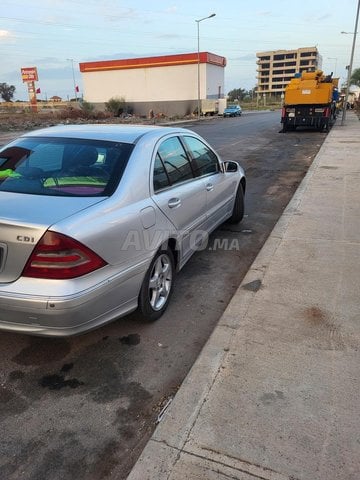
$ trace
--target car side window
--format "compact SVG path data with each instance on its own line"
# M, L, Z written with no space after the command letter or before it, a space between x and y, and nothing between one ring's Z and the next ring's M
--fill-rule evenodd
M163 142L160 146L157 154L162 162L171 185L177 184L189 179L193 178L193 174L187 154L178 137L171 137Z
M157 154L155 160L153 178L153 183L154 191L156 192L160 190L169 186L170 185L170 181L162 161L159 155L160 154Z
M193 169L196 176L201 176L216 173L220 171L218 159L215 153L209 148L205 144L195 137L185 136L183 141L185 141L191 156L193 160L192 163Z

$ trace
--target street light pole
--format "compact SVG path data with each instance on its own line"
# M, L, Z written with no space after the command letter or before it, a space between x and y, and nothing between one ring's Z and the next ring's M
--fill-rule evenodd
M216 15L214 12L213 14L195 21L196 21L197 25L197 112L198 120L200 120L201 105L200 96L200 43L199 26L200 22L207 19L214 17Z
M75 80L74 65L74 60L69 58L68 57L67 61L70 61L72 66L72 70L73 82L74 90L76 101L76 102L78 101L77 94L76 84Z
M357 31L359 15L360 5L360 0L358 0L357 13L356 15L355 26L353 34L353 40L349 67L348 72L346 89L344 102L342 116L341 125L344 126L346 117L347 101L349 93L349 89L352 70L354 53L355 49ZM345 33L347 32L343 32L341 33Z

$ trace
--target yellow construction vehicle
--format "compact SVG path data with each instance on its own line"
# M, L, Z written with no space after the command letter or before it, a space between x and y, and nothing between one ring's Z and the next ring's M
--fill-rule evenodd
M283 125L283 132L290 130L295 130L297 126L313 127L319 130L328 130L335 121L336 117L336 104L338 100L338 78L332 78L332 74L326 76L320 69L313 72L304 72L295 75L285 89L284 104L282 110L281 122Z

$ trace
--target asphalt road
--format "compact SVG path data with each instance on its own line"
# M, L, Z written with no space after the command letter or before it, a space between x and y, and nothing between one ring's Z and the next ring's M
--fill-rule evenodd
M280 134L279 112L244 114L241 118L217 119L186 125L204 136L218 151L225 160L237 160L247 171L246 217L240 225L224 225L214 232L206 249L195 254L178 276L172 301L166 313L157 323L142 324L135 313L93 332L71 339L47 339L4 333L0 333L0 467L1 477L8 480L76 480L124 479L153 431L159 411L176 392L240 282L290 199L327 134L313 131L299 131Z

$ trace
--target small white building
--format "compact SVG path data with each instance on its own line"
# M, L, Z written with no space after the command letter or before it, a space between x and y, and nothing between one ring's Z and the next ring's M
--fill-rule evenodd
M349 94L348 101L353 104L355 102L360 100L360 87L356 85L350 85L349 90Z
M112 97L123 97L128 107L135 113L141 115L147 115L151 109L155 115L160 113L168 116L190 114L196 110L198 97L198 79L200 87L200 99L218 99L224 97L224 70L227 62L224 57L208 52L192 53L140 58L90 62L80 63L80 70L82 74L84 91L84 99L101 107Z

